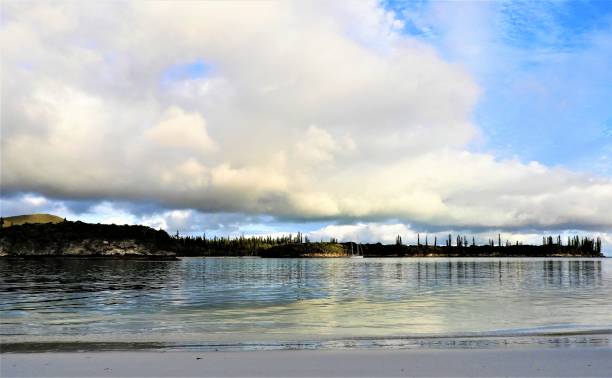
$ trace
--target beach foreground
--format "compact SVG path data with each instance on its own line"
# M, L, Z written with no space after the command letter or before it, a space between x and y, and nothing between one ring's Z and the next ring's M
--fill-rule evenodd
M229 377L238 376L329 376L333 377L350 376L577 376L610 376L612 369L612 349L604 347L597 348L577 347L571 348L480 349L424 350L340 350L294 351L220 352L94 352L72 353L22 353L1 355L1 377L50 376L75 377L79 376L124 377L148 376L152 377L209 376Z

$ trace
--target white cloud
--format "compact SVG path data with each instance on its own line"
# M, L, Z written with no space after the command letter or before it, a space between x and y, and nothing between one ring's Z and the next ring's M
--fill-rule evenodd
M317 230L308 233L307 235L313 240L328 240L331 238L335 238L342 242L349 241L353 241L362 243L375 242L381 242L387 244L394 243L397 236L401 236L407 245L412 239L416 240L417 234L408 225L398 223L392 224L366 223L358 223L351 225L329 225Z
M47 204L48 200L44 197L30 194L31 195L26 195L23 197L23 201L28 205L35 207L43 206Z
M335 152L338 152L339 147L328 132L315 126L311 125L307 130L302 140L297 142L295 150L297 156L306 162L315 163L333 162Z
M159 123L153 127L148 129L144 133L146 137L150 139L161 147L176 148L184 150L191 150L196 153L201 152L207 152L215 149L215 144L207 133L205 121L200 114L196 113L190 114L186 113L180 108L173 106L168 109Z
M495 159L493 155L466 152L466 146L479 132L471 117L480 89L461 66L443 61L430 46L397 32L398 21L374 2L312 3L273 2L91 3L62 3L60 11L43 3L7 2L2 29L2 187L7 190L35 192L50 196L154 201L170 208L191 208L209 212L238 212L301 219L397 219L425 224L464 227L565 227L604 228L612 225L612 182L534 163ZM169 66L201 59L212 67L206 77L165 83L162 75ZM147 220L152 224L171 228L166 217ZM40 24L40 14L51 15Z

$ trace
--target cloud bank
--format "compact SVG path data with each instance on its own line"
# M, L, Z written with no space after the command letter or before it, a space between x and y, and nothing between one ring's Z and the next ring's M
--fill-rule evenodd
M493 154L470 152L468 145L481 135L472 113L482 93L474 80L462 66L443 60L432 46L400 32L403 22L374 2L163 2L35 3L7 2L3 4L2 41L1 185L3 193L28 192L56 198L152 202L169 209L193 209L203 212L269 216L290 221L376 222L391 219L435 227L509 229L527 228L604 230L612 228L612 180L516 159L499 160ZM180 223L181 212L170 217Z

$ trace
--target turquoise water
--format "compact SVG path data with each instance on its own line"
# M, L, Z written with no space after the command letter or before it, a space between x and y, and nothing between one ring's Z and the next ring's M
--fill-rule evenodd
M586 337L608 345L612 328L612 259L504 259L482 258L459 259L431 258L331 259L185 258L179 261L154 261L52 259L43 261L0 259L0 340L4 344L49 342L58 343L126 343L172 347L206 347L218 349L243 349L306 348L371 345L394 346L448 338L522 340L529 337Z

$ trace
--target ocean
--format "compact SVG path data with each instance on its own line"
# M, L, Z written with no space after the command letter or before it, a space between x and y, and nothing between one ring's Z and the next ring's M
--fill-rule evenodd
M540 345L563 346L612 346L612 260L573 258L377 258L349 259L183 258L178 261L99 260L93 259L61 258L40 260L0 259L0 339L3 351L64 350L103 350L160 348L170 350L233 350L450 347L472 348Z

